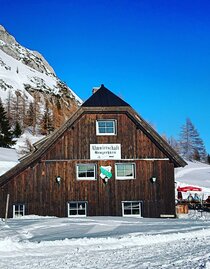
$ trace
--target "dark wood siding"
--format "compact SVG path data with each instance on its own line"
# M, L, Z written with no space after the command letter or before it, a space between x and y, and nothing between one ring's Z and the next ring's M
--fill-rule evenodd
M44 159L48 160L65 159L89 159L90 155L90 144L96 144L117 143L121 144L122 149L122 159L145 158L165 158L166 156L144 132L134 124L134 123L127 115L122 113L123 114L85 114L79 119L75 123L71 128L67 130L61 138L55 143L44 157ZM96 119L113 119L117 120L117 135L113 136L96 136Z
M33 169L29 169L3 187L3 196L5 201L7 193L10 193L10 210L9 215L12 216L12 203L24 203L26 206L26 213L30 214L49 215L53 215L61 217L67 216L67 209L66 205L67 201L88 201L88 216L101 215L113 215L121 216L122 211L121 206L121 201L128 201L141 200L143 203L143 217L160 217L161 214L174 214L174 191L173 184L174 180L173 171L173 165L166 161L148 161L144 160L132 161L136 166L136 178L129 180L115 180L115 161L97 161L97 180L76 180L76 163L87 163L92 161L76 160L78 161L48 161L37 164ZM111 165L113 170L113 176L106 185L99 176L99 167L102 165ZM59 175L63 179L60 185L57 184L55 178ZM150 180L154 174L157 178L157 182L153 184Z
M12 217L12 203L24 203L26 207L26 214L52 215L62 217L67 216L67 201L88 201L88 216L102 215L121 216L122 214L121 202L138 200L142 201L142 215L145 217L160 217L161 214L167 215L171 215L175 214L174 193L174 164L169 161L164 153L157 147L155 143L140 127L136 125L126 113L96 114L86 113L81 116L51 147L40 160L29 167L22 172L3 186L0 192L0 213L3 218L7 193L10 193L10 199L9 216ZM97 161L90 160L90 144L105 144L107 143L116 143L121 144L122 159L117 161L111 160L107 161L103 160ZM131 162L136 164L136 178L131 180L115 180L115 162ZM97 166L97 180L76 180L76 163L95 163ZM117 135L111 136L96 136L96 119L115 119L117 122ZM111 165L113 176L105 185L103 181L99 176L99 166ZM56 176L61 176L62 181L59 186L55 180ZM152 184L150 180L152 176L157 176L157 182Z

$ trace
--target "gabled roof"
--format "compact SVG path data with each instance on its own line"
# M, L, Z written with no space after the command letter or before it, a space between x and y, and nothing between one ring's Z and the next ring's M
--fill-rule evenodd
M42 157L47 151L54 143L58 139L62 136L67 129L72 127L75 121L79 118L84 114L93 113L125 113L137 126L140 129L153 141L160 150L164 152L167 157L173 162L175 167L183 167L187 164L176 152L147 122L137 114L135 110L131 108L128 104L115 95L103 86L101 86L99 90L85 102L73 115L67 122L52 134L50 136L48 139L42 141L36 151L29 155L25 158L18 164L10 170L0 177L0 186L2 186L12 178L29 166L31 166L42 158ZM111 96L121 105L117 106L116 103L111 106L107 105L102 105L100 100L100 96L111 102L110 98ZM98 93L99 91L98 97L94 98L94 95ZM109 96L106 98L106 94ZM88 105L84 105L87 102ZM88 106L91 104L94 106Z
M109 90L102 84L90 98L85 101L82 105L82 107L113 107L126 106L130 106L129 104L124 101L112 92Z

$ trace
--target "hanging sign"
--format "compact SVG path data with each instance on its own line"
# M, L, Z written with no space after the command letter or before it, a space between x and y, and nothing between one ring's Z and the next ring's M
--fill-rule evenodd
M121 159L121 144L90 144L90 159L96 160L98 159L103 160L107 160L111 159L113 160L117 160Z

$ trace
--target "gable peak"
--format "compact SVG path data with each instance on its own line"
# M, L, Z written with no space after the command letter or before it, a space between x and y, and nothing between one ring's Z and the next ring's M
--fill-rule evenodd
M104 86L102 83L100 87L94 87L92 91L93 94L83 103L82 107L100 107L121 106L129 106L129 107L131 106L119 97Z

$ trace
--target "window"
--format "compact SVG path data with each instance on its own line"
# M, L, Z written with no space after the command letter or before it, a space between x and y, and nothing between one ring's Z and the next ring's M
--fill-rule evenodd
M115 174L116 179L134 179L135 177L135 164L133 163L118 163L120 164L115 164L115 168L116 176Z
M13 207L13 218L17 218L25 215L25 205L23 204L14 204Z
M116 135L116 120L100 120L96 121L96 134L99 135Z
M68 202L68 217L75 217L80 216L80 217L84 216L83 217L87 216L87 202L83 201L71 201L73 202Z
M96 165L94 164L78 164L77 167L77 179L80 180L95 180L96 178Z
M124 201L126 202L122 202L122 215L125 216L136 216L141 217L141 202L139 201Z

